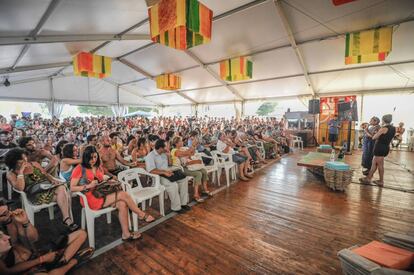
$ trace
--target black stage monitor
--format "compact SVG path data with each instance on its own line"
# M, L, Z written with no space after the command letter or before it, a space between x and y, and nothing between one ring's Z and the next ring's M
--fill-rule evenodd
M308 113L311 114L319 114L320 112L320 100L318 99L311 99L313 100L309 100L309 108Z

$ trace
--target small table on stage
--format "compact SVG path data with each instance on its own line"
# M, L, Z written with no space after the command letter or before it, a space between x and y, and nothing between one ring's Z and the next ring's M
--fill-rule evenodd
M324 176L324 167L326 162L330 161L330 153L313 152L309 152L309 153L300 159L297 163L298 167L299 166L307 167L309 171L319 176Z

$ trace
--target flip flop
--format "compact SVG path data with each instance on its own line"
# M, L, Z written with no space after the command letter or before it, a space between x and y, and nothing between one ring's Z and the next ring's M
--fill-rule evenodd
M131 232L128 238L122 238L122 241L127 241L127 242L136 240L141 239L142 239L142 234L141 234L137 232Z
M203 195L205 195L211 197L213 196L211 192L212 191L204 191L200 193Z
M150 215L151 214L145 213L144 217L140 218L140 217L137 218L141 221L144 221L148 223L151 223L155 221L155 218ZM154 219L150 221L147 219L149 218L151 217Z
M205 201L205 200L199 197L198 198L194 197L194 199L197 203L201 203Z
M77 265L78 265L88 260L94 254L95 250L94 248L90 247L83 249L78 251L73 258L77 260Z

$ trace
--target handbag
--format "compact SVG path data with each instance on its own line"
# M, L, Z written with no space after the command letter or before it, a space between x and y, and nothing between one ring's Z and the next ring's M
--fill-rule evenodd
M43 182L36 183L27 187L27 188L25 191L29 197L35 196L36 194L44 192L57 187L60 185L55 185L47 181L41 181Z
M168 177L164 175L160 175L160 176L165 178L169 180L171 182L175 182L186 178L186 177L182 171L183 170L175 170L174 172L173 170L173 175L169 177Z
M118 191L123 191L121 183L117 181L104 181L100 183L94 188L91 191L94 197L99 198L103 198L110 194L120 192ZM83 184L87 184L86 171L85 167L82 166L82 176L80 182L83 186Z
M103 198L110 194L120 192L118 191L123 191L121 183L117 181L106 181L108 182L103 182L98 185L92 190L92 194L97 198Z

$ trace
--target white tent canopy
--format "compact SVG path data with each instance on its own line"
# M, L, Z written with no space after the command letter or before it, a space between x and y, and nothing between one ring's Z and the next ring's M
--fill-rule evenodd
M0 83L7 77L12 84L8 87L0 84L0 100L24 100L79 104L160 106L219 103L302 96L325 95L336 93L359 94L364 93L414 91L414 0L359 0L335 7L330 0L225 0L200 0L214 12L213 35L210 43L183 52L154 43L149 40L149 27L145 0L0 0ZM344 34L351 31L364 30L386 25L394 25L393 48L386 61L352 65L344 65L345 40ZM73 76L71 64L72 56L81 51L90 51L113 58L112 67L112 76L103 80ZM241 55L251 56L253 63L253 79L248 81L227 83L219 79L219 60ZM178 91L165 91L156 89L153 77L166 72L179 72L182 77L182 89ZM289 31L294 35L289 38Z

